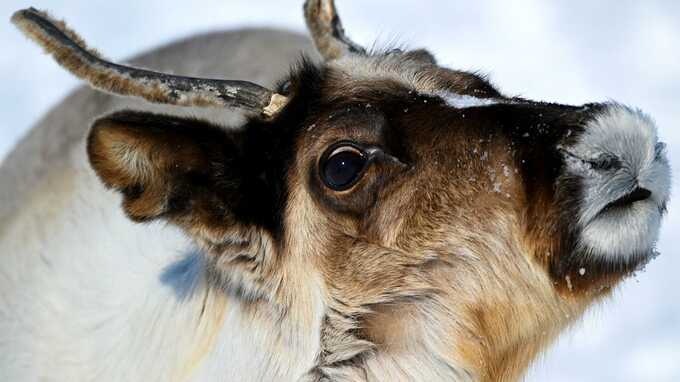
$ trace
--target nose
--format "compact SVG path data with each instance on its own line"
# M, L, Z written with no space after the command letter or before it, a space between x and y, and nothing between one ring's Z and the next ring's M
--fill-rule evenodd
M583 215L580 219L584 224L597 217L600 213L634 205L638 206L651 200L660 205L667 201L670 178L670 172L663 149L663 144L659 143L656 128L651 119L642 112L618 105L612 104L598 107L584 125L583 131L574 144L561 148L564 152L565 168L569 173L579 176L582 185ZM645 208L636 208L635 211L641 211Z
M576 144L566 148L567 155L584 164L586 168L595 170L589 174L581 173L596 182L612 184L616 183L618 190L612 193L617 197L625 192L629 193L624 197L635 201L639 198L645 199L650 197L649 192L657 188L650 185L648 178L658 172L655 168L663 166L665 161L664 144L659 142L655 125L649 117L640 111L614 104L607 104L599 106L584 126L584 130ZM621 177L615 178L617 172L621 175L627 175L624 183Z
M662 146L659 142L655 126L652 120L642 112L615 104L603 105L584 123L582 132L574 144L568 147L569 153L565 157L566 169L569 173L578 177L581 186L578 224L581 228L581 245L590 253L598 253L609 261L634 263L640 256L650 254L658 235L660 220L669 196L670 182L670 168Z

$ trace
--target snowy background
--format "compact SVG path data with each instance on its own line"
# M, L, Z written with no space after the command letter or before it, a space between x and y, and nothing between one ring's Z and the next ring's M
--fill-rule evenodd
M600 0L547 1L543 0L491 1L456 1L338 0L338 7L349 35L360 44L400 41L415 47L424 46L433 51L442 64L460 69L475 69L490 74L493 81L507 94L574 104L612 99L642 108L656 119L662 139L667 142L674 171L674 195L680 188L680 3L674 0ZM4 48L0 60L0 118L0 160L40 116L78 85L78 81L61 69L16 31L8 21L13 11L32 5L64 18L95 47L114 59L122 59L169 41L198 32L247 26L275 26L304 31L300 0L246 0L192 1L144 0L89 1L1 0L0 9L0 40ZM596 307L541 358L526 381L680 381L680 257L675 241L680 234L680 208L671 203L659 244L660 257L620 288L612 299Z

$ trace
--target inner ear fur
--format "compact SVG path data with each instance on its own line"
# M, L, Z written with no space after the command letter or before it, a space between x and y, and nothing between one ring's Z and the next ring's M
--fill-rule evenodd
M265 186L249 173L247 156L240 150L243 146L241 134L235 131L229 132L204 121L133 111L121 111L104 117L94 122L87 143L87 151L91 165L106 186L120 192L123 196L123 209L133 221L147 221L160 218L168 220L190 231L208 233L215 236L246 227L253 223L247 212L253 215L258 211L250 211L251 206L258 202L259 210L267 204Z

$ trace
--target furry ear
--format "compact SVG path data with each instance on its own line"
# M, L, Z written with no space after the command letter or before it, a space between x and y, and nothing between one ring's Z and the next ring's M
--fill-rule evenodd
M191 233L215 241L241 236L238 232L258 224L256 217L272 213L266 210L271 203L265 182L257 173L243 151L243 133L229 132L203 121L141 112L123 111L99 119L93 125L88 140L87 149L90 163L105 185L122 193L124 210L133 221L146 221L162 218L180 226Z

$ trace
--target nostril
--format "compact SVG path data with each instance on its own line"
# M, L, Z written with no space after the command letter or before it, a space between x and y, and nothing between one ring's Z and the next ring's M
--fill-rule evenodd
M623 207L629 205L638 201L646 200L651 196L652 192L649 190L641 187L637 187L636 189L629 193L623 196L608 204L603 210L607 210L618 207Z
M651 191L647 189L639 187L638 187L630 194L629 195L630 199L630 203L647 199L651 196Z
M607 171L612 169L621 167L621 161L616 157L612 155L605 155L601 155L601 156L594 160L588 161L592 168L599 170Z

